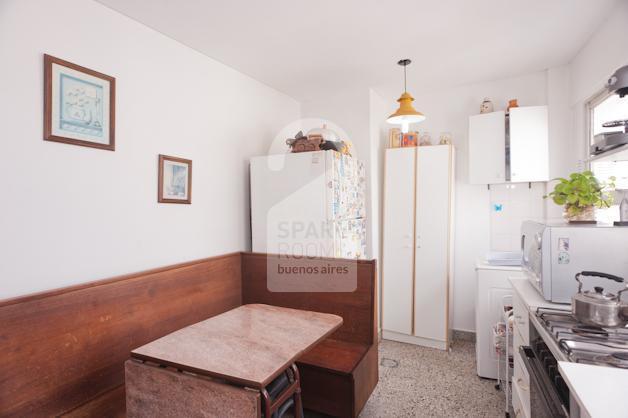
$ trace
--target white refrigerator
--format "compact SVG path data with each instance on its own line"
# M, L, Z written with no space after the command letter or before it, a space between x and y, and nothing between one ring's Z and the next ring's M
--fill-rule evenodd
M302 256L358 259L365 258L366 239L365 206L365 172L363 163L352 157L333 151L317 151L253 157L250 164L252 251L257 252Z

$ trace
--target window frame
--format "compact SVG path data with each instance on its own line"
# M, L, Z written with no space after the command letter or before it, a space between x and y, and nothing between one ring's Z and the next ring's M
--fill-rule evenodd
M602 103L614 94L610 92L606 88L602 88L593 95L587 100L585 102L585 114L586 150L586 155L589 156L587 159L588 168L590 168L590 147L593 143L593 112L595 107Z
M585 140L584 142L585 150L584 170L592 171L592 164L595 160L592 161L592 157L589 149L594 142L593 114L594 108L615 94L616 93L610 92L605 86L589 97L584 103L585 113L584 124L585 122Z

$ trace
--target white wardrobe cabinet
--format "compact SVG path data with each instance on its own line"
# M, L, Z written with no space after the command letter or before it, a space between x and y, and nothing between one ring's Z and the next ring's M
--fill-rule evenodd
M488 113L471 116L469 120L469 183L474 184L497 184L507 182L537 182L549 180L549 150L547 106L527 106L510 109L509 116L502 111Z
M386 150L383 247L382 310L382 338L444 349L448 349L450 345L452 310L451 297L453 293L451 284L453 260L453 220L454 148L449 145L412 148L399 148Z

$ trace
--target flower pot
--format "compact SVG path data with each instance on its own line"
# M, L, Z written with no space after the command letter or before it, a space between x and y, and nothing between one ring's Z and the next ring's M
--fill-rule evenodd
M565 205L565 211L563 215L566 220L571 223L596 223L595 212L595 208L593 205L582 208L574 207L570 205Z

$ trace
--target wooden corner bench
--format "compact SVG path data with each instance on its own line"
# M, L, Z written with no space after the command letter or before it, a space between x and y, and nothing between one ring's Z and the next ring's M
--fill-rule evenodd
M0 416L125 417L124 363L133 349L179 329L247 303L263 303L341 315L344 325L299 360L305 408L340 417L356 417L377 384L378 374L376 323L376 268L375 261L357 261L357 288L354 292L320 293L270 293L266 286L266 262L270 254L234 253L7 300L0 301L0 371ZM341 260L325 259L326 263L339 264Z
M243 303L261 303L335 314L341 316L344 322L340 329L303 356L297 363L302 377L303 400L305 408L337 417L357 417L378 382L378 360L376 306L376 267L374 261L357 261L357 289L353 292L270 292L267 286L268 279L267 274L268 260L279 256L251 253L242 253L242 287ZM325 258L324 263L331 266L340 265L343 261Z

